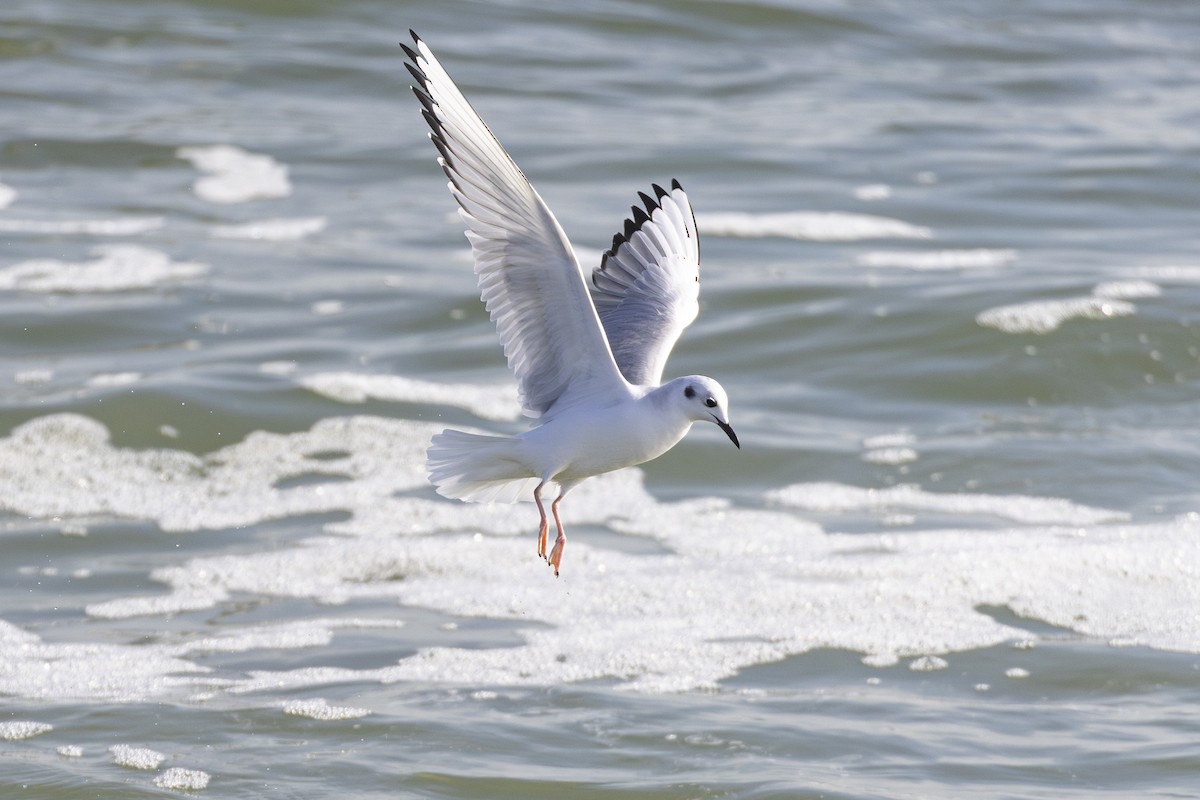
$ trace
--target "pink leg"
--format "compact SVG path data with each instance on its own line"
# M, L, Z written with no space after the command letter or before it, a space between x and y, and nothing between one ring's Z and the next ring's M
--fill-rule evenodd
M548 560L555 572L556 578L558 575L563 551L566 539L562 523L559 514L559 505L562 500L564 495L560 494L552 504L552 511L557 528L557 539Z
M538 557L546 558L547 539L548 531L548 522L541 498L541 490L545 484L545 480L534 489L533 495L540 514L540 523L538 535L537 550Z

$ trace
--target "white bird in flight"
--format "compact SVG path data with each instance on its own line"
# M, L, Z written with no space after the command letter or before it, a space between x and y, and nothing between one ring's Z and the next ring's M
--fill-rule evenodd
M472 248L480 291L518 384L524 414L537 420L535 427L517 436L480 435L449 429L434 436L427 454L428 477L442 496L476 502L515 502L531 492L540 514L537 551L558 574L566 538L558 509L565 495L585 478L652 460L675 446L697 420L716 424L741 448L729 419L726 392L713 378L692 375L660 384L665 363L676 340L698 314L699 258L697 231L689 200L677 180L668 191L654 184L654 198L644 193L588 281L564 232L544 202L420 37L411 31L413 46L401 45L412 63L405 64L418 85L411 87L422 106ZM551 507L558 537L547 555L548 521L541 494L548 482L559 488Z

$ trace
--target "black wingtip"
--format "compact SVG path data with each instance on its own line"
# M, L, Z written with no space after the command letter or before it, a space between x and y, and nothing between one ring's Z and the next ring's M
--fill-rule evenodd
M664 197L668 195L668 192L661 187L660 185L656 184L652 184L652 188L655 193L657 200L660 200Z
M411 45L401 41L399 44L404 51L407 57L416 62L418 55ZM422 42L417 34L411 29L409 29L409 33L412 38L414 45L418 45Z
M424 73L413 63L405 63L406 69L417 83L423 87L427 85L428 80ZM416 56L410 52L410 57L415 60Z
M641 207L635 206L631 206L632 216L632 221L637 228L639 228L650 219L649 215Z
M638 192L638 195L642 202L647 213L653 214L653 212L659 208L658 203L653 199L643 192Z
M672 179L671 185L673 190L682 190L682 187L680 183L677 179Z
M424 84L420 87L414 86L410 87L417 98L424 108L432 113L435 103L424 88Z

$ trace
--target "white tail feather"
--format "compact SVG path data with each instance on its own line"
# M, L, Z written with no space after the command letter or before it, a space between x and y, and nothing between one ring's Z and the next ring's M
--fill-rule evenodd
M475 434L448 429L434 436L427 452L427 467L430 479L441 496L475 502L500 502L511 503L529 497L539 480L515 456L517 440L510 437Z

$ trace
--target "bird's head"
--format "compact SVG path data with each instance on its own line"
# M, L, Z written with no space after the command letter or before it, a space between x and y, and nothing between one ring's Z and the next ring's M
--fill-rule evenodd
M681 405L690 420L712 422L722 429L734 444L740 449L740 443L729 422L727 394L716 380L703 376L689 376L672 382L675 393L674 402Z

